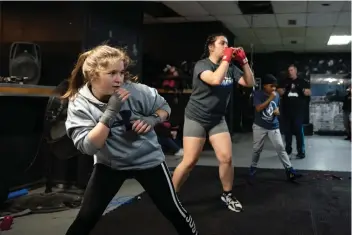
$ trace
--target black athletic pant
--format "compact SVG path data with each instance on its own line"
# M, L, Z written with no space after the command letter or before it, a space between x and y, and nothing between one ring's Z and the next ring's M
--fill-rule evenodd
M120 188L125 180L129 178L135 178L143 187L147 192L157 207L161 212L173 225L180 235L193 235L198 233L193 219L183 207L179 201L174 189L167 165L163 163L153 169L140 170L122 171L114 170L102 164L96 164L87 187L85 193L81 208L75 220L68 230L66 235L88 235L95 226L108 205Z
M284 117L284 130L286 146L286 151L291 150L292 150L292 135L296 135L296 142L297 150L298 154L304 154L305 152L304 134L303 123L303 117L301 116L288 115Z

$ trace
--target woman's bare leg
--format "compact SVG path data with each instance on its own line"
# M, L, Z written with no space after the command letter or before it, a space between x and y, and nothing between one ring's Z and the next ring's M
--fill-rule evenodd
M186 180L189 174L198 161L200 154L201 153L206 139L205 138L191 137L184 137L183 140L183 146L184 154L183 158L181 162L176 168L173 173L173 178L172 178L176 193L177 191L178 193L183 184Z

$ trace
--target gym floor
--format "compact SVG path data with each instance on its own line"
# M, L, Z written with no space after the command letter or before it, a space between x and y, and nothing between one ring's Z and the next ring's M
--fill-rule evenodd
M344 137L318 136L310 136L306 138L306 149L307 157L304 159L296 159L292 157L292 163L295 168L299 170L315 170L336 171L351 172L351 142L344 140ZM64 234L76 215L79 209L73 209L61 212L46 214L37 214L16 218L11 230L2 232L2 235L34 235L43 234L60 235ZM235 135L233 139L233 153L234 165L238 167L248 167L251 161L252 139L251 133L247 134L243 134ZM260 168L266 168L279 169L283 168L269 140L266 140L264 148L259 165ZM134 180L127 180L121 189L115 197L115 201L121 199L120 201L128 197L132 197L143 192L143 188ZM217 166L217 161L213 151L204 151L197 165L212 166ZM167 156L167 162L170 167L176 166L178 162L173 156ZM107 211L111 210L117 207L119 203L113 203L107 207ZM294 156L295 152L291 155ZM43 191L43 189L38 190Z

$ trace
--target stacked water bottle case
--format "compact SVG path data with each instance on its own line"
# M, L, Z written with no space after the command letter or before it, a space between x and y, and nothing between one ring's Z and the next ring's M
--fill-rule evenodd
M325 101L320 102L310 103L310 122L313 123L313 127L314 127L313 131L315 132L324 131L344 131L343 118L342 106L342 102L323 102Z

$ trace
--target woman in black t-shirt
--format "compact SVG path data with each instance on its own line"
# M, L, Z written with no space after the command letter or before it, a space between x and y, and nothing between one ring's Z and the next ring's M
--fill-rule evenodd
M185 111L185 121L183 134L184 156L182 162L178 165L173 174L173 181L176 191L179 191L182 184L192 169L196 165L205 142L207 133L209 136L209 140L219 161L219 173L223 188L221 199L230 210L238 212L242 211L242 205L236 198L232 196L232 189L234 176L232 162L232 146L230 134L225 119L226 110L229 102L231 93L233 89L233 83L236 82L243 86L254 87L254 79L245 54L242 48L232 48L228 47L228 40L223 34L216 34L208 37L205 46L205 50L203 58L195 64L193 76L193 91ZM231 63L234 59L242 66L243 72Z

